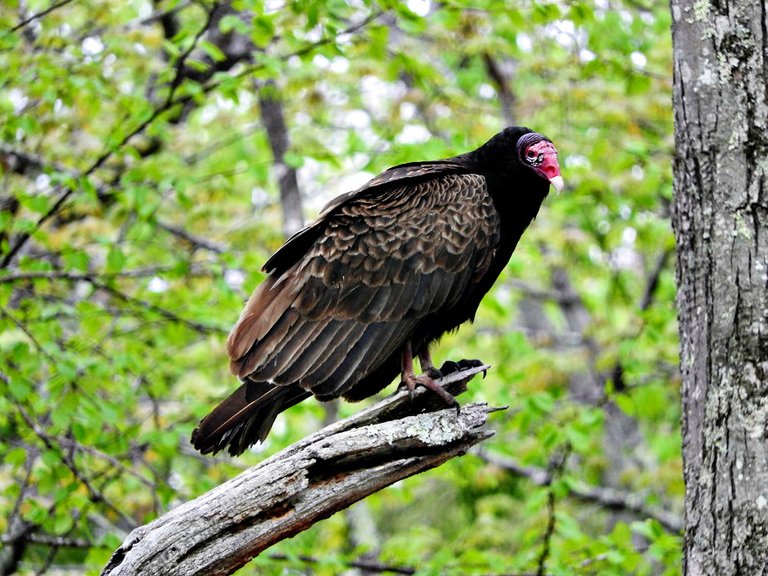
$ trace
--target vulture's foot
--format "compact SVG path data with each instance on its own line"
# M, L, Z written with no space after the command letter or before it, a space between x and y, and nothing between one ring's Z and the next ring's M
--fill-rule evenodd
M401 381L407 388L412 397L416 386L420 385L434 392L450 406L455 406L458 412L460 406L456 398L443 388L431 375L436 372L439 373L436 369L432 368L425 373L418 375L406 372L401 375Z
M428 347L419 353L419 358L423 373L419 375L414 374L412 347L410 342L407 342L401 352L401 383L407 387L412 398L416 385L420 385L434 392L450 406L455 406L458 412L459 408L459 404L455 397L446 390L437 382L444 374L433 366Z

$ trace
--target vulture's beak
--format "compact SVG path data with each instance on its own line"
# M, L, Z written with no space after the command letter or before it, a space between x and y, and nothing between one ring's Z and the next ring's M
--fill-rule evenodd
M540 173L546 178L555 189L558 194L561 192L564 187L564 181L560 173L557 152L553 145L550 144L544 152L544 156L542 162L537 168Z
M561 175L557 174L559 175L553 177L549 179L550 183L555 189L557 194L558 194L563 190L564 186L564 180Z

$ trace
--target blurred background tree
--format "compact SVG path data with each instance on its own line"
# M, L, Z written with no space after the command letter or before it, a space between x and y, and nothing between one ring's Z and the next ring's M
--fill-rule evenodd
M96 574L130 529L209 489L337 416L357 411L359 406L303 403L281 417L266 444L239 459L199 457L187 443L191 430L208 409L237 385L228 370L223 343L248 294L263 277L260 267L286 236L336 194L351 190L393 163L449 156L476 147L507 124L523 124L546 134L557 144L567 192L549 198L472 325L445 339L434 351L435 359L478 357L495 366L483 383L473 382L469 397L510 407L490 419L497 434L482 450L382 492L260 556L238 574L353 574L361 557L377 565L366 573L397 569L406 574L678 574L682 502L678 359L670 204L672 189L671 43L668 5L659 1L563 2L300 0L187 1L9 0L0 9L0 449L0 574Z

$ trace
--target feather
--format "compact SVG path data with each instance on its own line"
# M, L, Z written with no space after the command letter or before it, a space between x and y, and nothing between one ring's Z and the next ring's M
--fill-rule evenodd
M238 376L242 377L246 375L251 376L255 373L259 373L258 380L268 380L262 373L262 368L275 354L276 350L282 347L289 332L301 330L303 324L298 313L294 310L289 308L275 322L269 330L259 341L257 346L253 346L239 361ZM297 323L301 324L297 329L293 329Z
M330 376L337 367L341 364L348 353L353 348L366 329L366 325L351 321L342 323L342 328L337 332L332 340L323 343L324 354L322 358L317 360L311 369L306 370L305 375L297 383L304 388L314 391L315 386L321 383Z
M283 384L299 383L306 377L308 373L316 367L316 363L326 351L327 347L333 343L341 340L354 325L349 323L331 319L325 322L322 329L308 342L303 350L296 357L291 364L274 379L276 383Z
M325 380L312 387L312 391L318 398L337 397L356 384L358 378L367 373L372 361L380 352L380 343L391 341L399 323L392 322L386 323L380 322L367 325L364 332L335 369Z
M275 277L270 277L258 287L249 300L240 318L229 335L227 342L227 350L231 359L234 373L242 377L239 371L240 364L238 362L273 326L295 299L300 289L299 282L289 282L280 287L274 287Z
M279 343L274 349L266 362L253 370L251 377L266 381L273 380L294 364L304 349L325 327L327 323L320 321L315 321L303 319L292 326L290 331Z
M192 442L195 448L204 454L217 452L230 445L229 454L236 455L242 453L248 446L265 438L276 416L283 409L300 401L309 396L306 391L294 388L274 386L268 383L246 382L202 420L199 426L193 431Z

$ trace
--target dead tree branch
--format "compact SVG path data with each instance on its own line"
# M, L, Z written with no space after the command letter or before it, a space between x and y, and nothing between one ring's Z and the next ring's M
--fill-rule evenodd
M407 391L400 391L354 416L330 425L287 448L258 465L148 524L132 531L104 569L102 576L134 575L155 576L176 574L195 575L229 575L275 543L305 530L318 521L395 482L438 466L451 458L464 454L469 448L494 434L485 427L488 413L497 410L484 404L468 404L459 411L448 407L433 393L418 389L411 402ZM468 381L486 366L455 373L444 378L441 383L454 394L464 390Z

